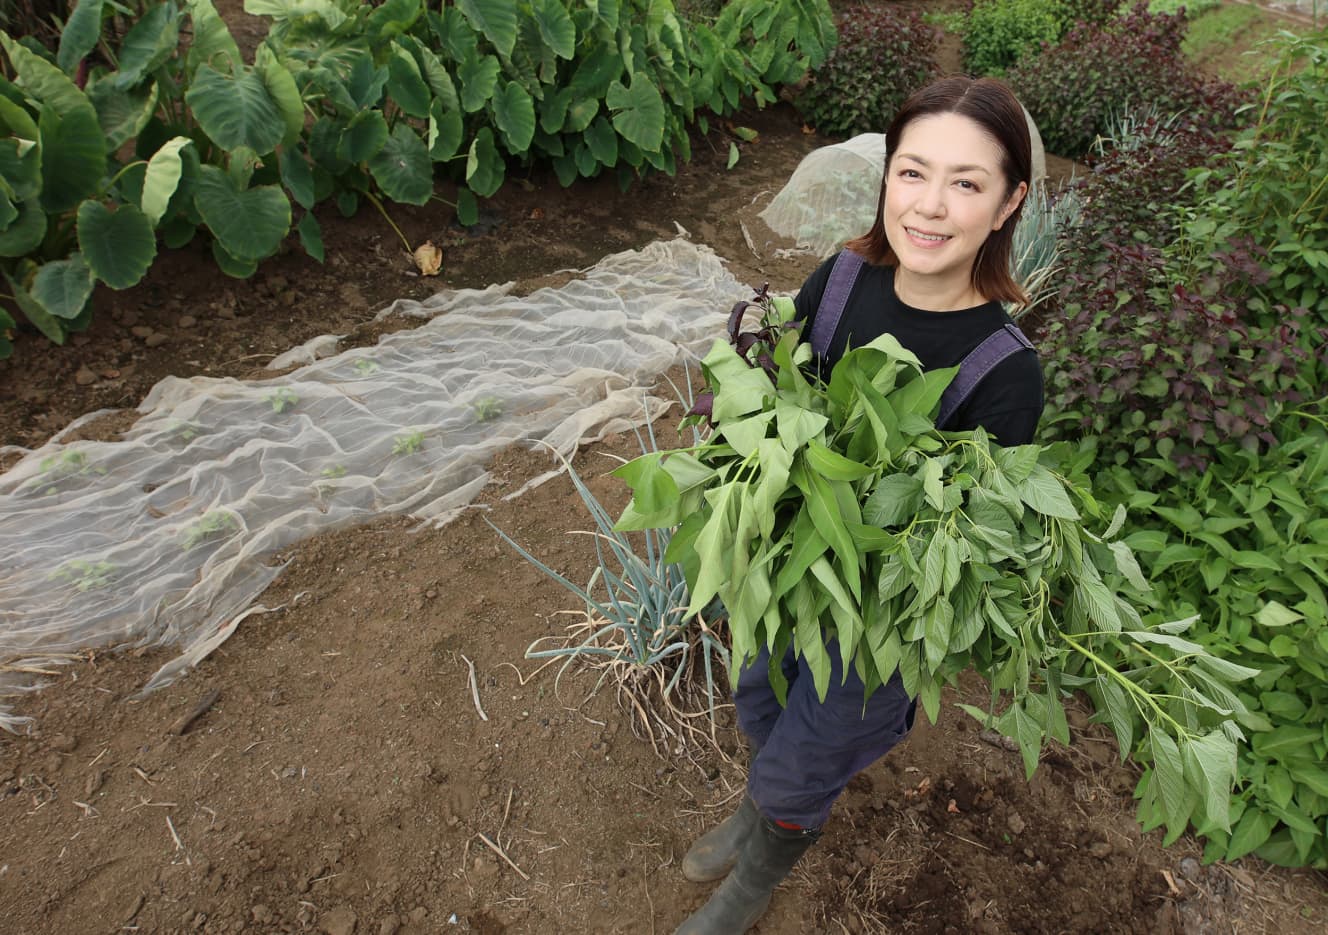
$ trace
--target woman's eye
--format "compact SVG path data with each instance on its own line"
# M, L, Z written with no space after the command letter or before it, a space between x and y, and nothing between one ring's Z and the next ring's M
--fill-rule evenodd
M960 180L957 184L966 190L977 191L977 186L973 182L966 180Z

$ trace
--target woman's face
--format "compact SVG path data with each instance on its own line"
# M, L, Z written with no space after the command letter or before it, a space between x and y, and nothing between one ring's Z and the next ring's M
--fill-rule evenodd
M979 250L993 230L999 229L1018 205L1028 187L1022 181L1007 200L1007 181L1001 169L1002 149L975 121L952 112L919 118L906 127L888 164L884 200L885 235L898 260L896 284L904 301L929 298L985 298L971 296L971 273Z

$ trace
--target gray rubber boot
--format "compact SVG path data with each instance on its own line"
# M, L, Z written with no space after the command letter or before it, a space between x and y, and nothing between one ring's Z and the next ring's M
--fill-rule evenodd
M787 876L795 864L820 835L820 829L786 830L758 814L757 820L742 849L735 867L705 905L686 919L674 935L741 935L755 923L768 907L774 888Z
M717 826L697 839L683 858L681 866L683 876L690 881L699 883L710 882L721 879L727 875L737 862L741 849L758 821L759 814L750 796L745 793L737 810Z

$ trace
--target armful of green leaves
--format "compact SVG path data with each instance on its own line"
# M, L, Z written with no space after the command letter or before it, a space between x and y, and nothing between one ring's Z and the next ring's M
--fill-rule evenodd
M713 397L714 432L699 446L643 456L615 471L634 491L618 529L678 526L666 556L684 567L693 613L718 596L729 612L734 674L764 647L771 653L770 679L782 698L786 688L778 662L790 647L807 662L821 698L829 687L832 651L861 678L869 695L897 670L934 722L939 712L941 687L965 669L977 670L993 688L990 710L964 709L1017 741L1030 776L1047 737L1070 742L1062 697L1083 689L1128 754L1141 736L1153 763L1140 785L1141 818L1147 825L1166 823L1172 839L1192 821L1201 829L1230 827L1227 810L1240 731L1230 718L1244 708L1228 685L1255 673L1222 660L1180 635L1191 621L1146 624L1129 597L1149 588L1129 547L1115 538L1125 520L1123 508L1099 534L1084 522L1104 519L1090 490L1064 477L1039 445L999 448L982 431L940 432L932 419L955 369L923 372L918 359L887 334L844 355L826 384L808 378L802 368L812 353L793 330L784 330L773 345L736 350L720 340L702 362ZM765 311L778 321L791 318L791 302L771 299Z

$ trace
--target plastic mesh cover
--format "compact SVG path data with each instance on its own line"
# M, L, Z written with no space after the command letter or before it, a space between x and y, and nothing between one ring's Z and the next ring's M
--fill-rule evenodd
M772 231L795 241L798 247L825 258L837 251L845 241L866 233L874 221L884 167L885 139L884 134L862 134L844 142L818 148L804 157L787 183L759 215Z
M281 571L264 558L308 535L402 512L441 523L455 515L486 484L486 464L495 451L520 440L540 439L562 451L641 421L644 401L656 413L672 400L646 398L653 379L689 354L703 353L722 332L725 311L748 293L708 249L678 239L607 257L576 281L516 298L507 286L442 293L422 303L398 302L393 309L430 318L427 323L270 380L166 379L140 405L141 418L120 442L49 442L0 476L0 695L32 688L31 671L88 648L174 645L183 653L155 674L143 691L167 684L222 641L251 602ZM0 706L0 726L13 730L21 721Z

